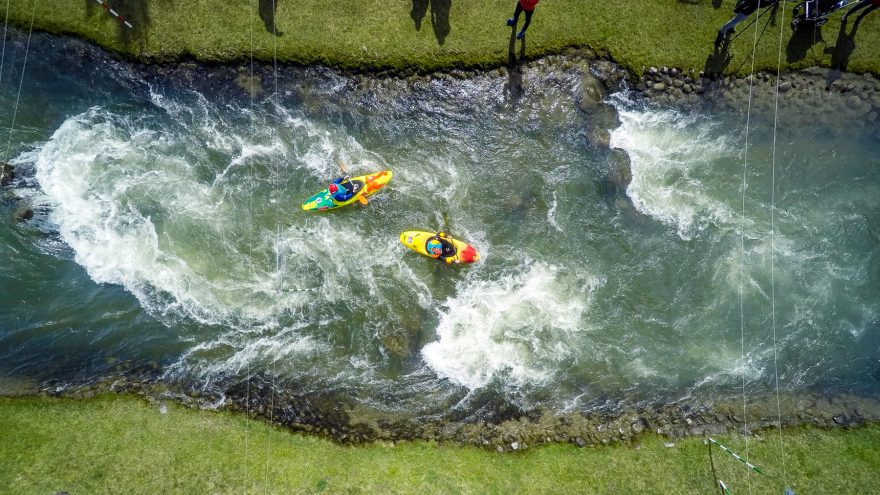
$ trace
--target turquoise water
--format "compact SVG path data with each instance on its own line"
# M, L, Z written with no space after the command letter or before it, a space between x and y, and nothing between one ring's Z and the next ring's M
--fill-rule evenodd
M276 390L298 396L330 392L352 406L396 417L473 417L488 407L572 411L612 410L656 402L708 403L741 394L765 394L773 390L774 364L771 305L775 302L779 382L784 391L877 393L880 388L880 242L880 149L875 128L806 121L797 109L782 106L775 173L775 236L770 236L772 113L752 114L745 197L742 193L745 114L704 107L681 110L652 108L622 92L609 97L622 121L610 138L631 157L633 179L625 194L614 192L614 157L587 144L582 134L595 124L578 108L580 69L525 70L522 95L509 90L510 80L496 77L409 83L352 78L324 69L282 68L278 74L258 66L263 91L252 100L235 82L245 68L145 68L120 62L84 44L41 35L34 38L9 156L20 177L4 194L0 236L5 254L0 274L0 378L62 388L120 376L145 376L221 398L240 383L273 376ZM366 205L320 214L304 213L298 205L337 175L336 155L357 175L391 168L395 179ZM446 267L409 251L397 241L402 230L442 228L478 247L483 260L473 266ZM22 39L14 39L0 83L0 108L7 133L22 63ZM11 214L24 201L37 211L34 220L17 224Z

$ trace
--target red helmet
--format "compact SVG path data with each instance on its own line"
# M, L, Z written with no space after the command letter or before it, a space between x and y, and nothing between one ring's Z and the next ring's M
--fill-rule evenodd
M338 188L337 184L334 183L329 185L328 189L331 194L335 194L338 190Z

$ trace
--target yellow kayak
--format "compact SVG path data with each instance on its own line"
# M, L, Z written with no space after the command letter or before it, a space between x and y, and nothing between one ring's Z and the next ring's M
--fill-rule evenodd
M406 246L419 254L444 261L449 264L472 263L479 260L479 255L474 247L463 241L449 237L443 233L435 233L423 231L405 231L400 236L400 241Z

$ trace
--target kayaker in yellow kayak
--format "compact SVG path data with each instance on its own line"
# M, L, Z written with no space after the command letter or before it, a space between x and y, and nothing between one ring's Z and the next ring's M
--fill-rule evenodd
M348 176L345 176L334 179L328 187L328 190L335 201L342 202L351 199L354 194L354 188Z
M446 237L446 233L441 231L434 236L430 238L426 244L426 250L431 258L438 258L448 263L460 263L460 260L456 257L457 251L454 245Z

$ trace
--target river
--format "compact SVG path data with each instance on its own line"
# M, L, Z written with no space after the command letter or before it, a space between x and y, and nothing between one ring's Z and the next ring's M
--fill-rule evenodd
M330 394L354 410L389 418L472 420L491 410L614 411L651 403L710 404L717 399L773 393L776 375L782 392L877 394L880 389L880 149L873 126L805 122L783 107L778 128L775 168L771 168L774 115L752 111L746 135L746 110L723 111L706 104L679 109L655 107L624 90L607 97L620 116L610 141L631 158L632 181L623 194L613 187L614 156L583 139L594 121L578 107L582 81L579 67L523 71L522 91L511 91L511 79L490 73L465 79L379 80L317 68L278 68L257 64L261 90L253 98L241 88L249 66L147 68L123 62L79 41L34 34L14 129L8 134L22 68L25 37L18 33L9 43L0 85L3 136L18 177L2 193L0 288L0 387L63 388L139 374L222 401L256 377L271 378L272 394ZM355 174L392 169L393 181L364 205L316 214L303 212L298 205L338 175L337 156ZM409 251L397 240L401 231L444 229L478 247L482 261L470 266L446 266ZM37 213L30 221L17 223L12 212L25 203ZM775 185L773 227L771 231L771 185Z

